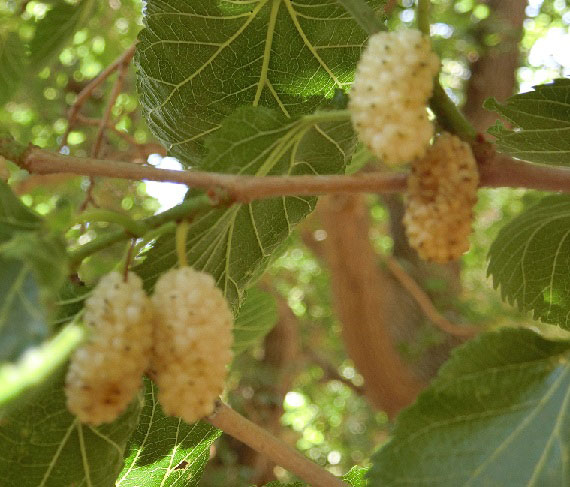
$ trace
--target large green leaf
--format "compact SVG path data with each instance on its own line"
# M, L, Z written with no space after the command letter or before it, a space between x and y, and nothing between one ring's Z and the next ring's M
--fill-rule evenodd
M207 144L208 152L204 165L207 170L223 172L227 171L260 176L271 174L321 174L342 171L348 155L352 149L353 137L349 121L308 124L303 118L287 118L277 111L261 107L242 107L226 119L220 129L210 137ZM188 240L188 262L196 268L211 273L230 301L236 306L241 301L244 291L259 275L270 261L271 255L288 236L296 223L300 221L313 209L316 198L287 197L262 200L246 204L236 204L226 209L213 209L204 213L191 222ZM150 287L159 275L176 264L176 255L173 234L161 236L142 264L135 269Z
M146 381L146 397L145 406L142 412L139 425L129 443L124 467L116 482L116 487L166 487L175 486L192 487L197 486L210 454L210 445L220 436L220 431L206 423L200 422L190 425L177 418L164 416L156 397L157 389L150 381Z
M234 355L237 355L259 342L273 327L277 323L278 315L275 300L272 295L257 288L253 288L248 291L243 304L240 308L239 312L234 324L234 343L233 347Z
M26 68L26 52L25 47L18 34L11 32L7 32L0 29L0 106L7 102L16 91L25 72Z
M494 287L500 287L502 298L526 311L533 311L534 317L548 323L553 323L570 330L570 238L570 195L554 195L545 198L503 227L490 249L488 273L493 277Z
M376 486L408 485L441 487L474 486L486 487L559 486L570 485L570 346L570 342L550 341L529 330L519 329L506 329L499 332L484 334L456 350L431 386L421 394L416 403L400 415L391 441L373 456L373 465L368 475L370 484Z
M68 487L72 486L97 487L112 487L123 465L123 458L127 442L137 425L142 404L140 400L135 400L116 422L95 428L79 423L66 409L63 388L63 372L57 381L51 382L37 399L27 405L0 417L0 477L2 485L25 487Z
M185 164L200 166L204 137L218 128L223 118L239 106L251 104L276 108L286 115L295 115L312 112L322 103L323 97L332 97L336 88L345 88L353 81L353 72L366 36L349 14L334 0L269 0L229 2L205 0L148 0L145 9L146 28L140 33L136 56L140 97L150 128L169 150ZM374 0L369 3L376 6L381 2Z
M48 63L64 46L77 30L83 26L90 17L93 9L96 4L95 0L81 0L75 4L71 4L63 0L58 0L53 7L37 25L34 36L30 44L32 65L36 70Z
M558 165L570 165L570 79L557 79L552 84L536 86L534 91L513 96L503 104L498 103L494 98L488 99L484 105L487 109L496 111L511 123L516 129L511 131L500 122L489 129L489 133L497 137L497 145L500 150L517 158L534 162Z

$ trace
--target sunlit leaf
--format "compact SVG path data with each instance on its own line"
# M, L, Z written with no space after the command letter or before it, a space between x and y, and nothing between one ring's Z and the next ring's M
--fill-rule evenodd
M512 304L516 304L521 310L533 312L535 318L545 322L557 324L566 329L570 329L570 249L570 195L554 195L544 198L541 202L527 210L503 227L490 249L488 273L493 277L494 286L500 288L502 297Z
M259 107L242 107L224 121L222 128L210 137L207 146L209 150L203 166L209 171L232 172L261 176L269 174L322 174L342 171L354 141L349 121L308 124L303 119L286 117L275 110ZM191 221L188 239L188 263L197 269L211 273L232 304L238 305L246 288L258 277L270 261L272 254L288 236L296 224L312 211L317 198L295 197L278 198L255 201L249 204L236 204L226 209L212 209ZM159 275L176 264L176 255L173 234L162 236L147 254L144 262L135 269L150 287Z
M210 454L210 445L220 436L220 431L203 421L190 426L177 418L165 416L156 398L157 392L156 386L147 380L145 405L140 418L140 423L129 443L124 467L116 483L116 487L172 487L179 486L190 487L197 486Z
M559 165L570 165L570 79L559 79L550 84L537 86L534 91L513 96L503 104L498 103L494 98L489 99L484 103L485 108L498 112L514 126L516 130L509 130L503 123L499 122L488 131L497 138L497 145L500 150L520 159L540 163Z
M148 0L145 9L146 28L141 32L137 48L138 80L141 101L150 127L172 154L188 165L201 165L204 138L219 127L223 118L242 105L257 105L275 108L287 116L309 113L321 105L324 97L332 98L337 88L345 90L352 81L354 69L367 36L336 0L262 0L254 2L228 2L172 0ZM380 1L369 1L371 6L377 7Z
M352 487L367 487L368 483L365 477L368 470L367 468L354 467L342 478L346 483ZM289 483L285 484L277 481L266 483L264 487L305 487L308 485L303 482L299 482Z
M437 378L410 408L401 413L391 441L373 456L373 465L367 476L371 485L386 486L407 485L448 487L467 486L497 486L506 487L570 485L569 452L570 445L570 342L546 340L532 331L521 329L506 329L496 333L484 334L456 350Z

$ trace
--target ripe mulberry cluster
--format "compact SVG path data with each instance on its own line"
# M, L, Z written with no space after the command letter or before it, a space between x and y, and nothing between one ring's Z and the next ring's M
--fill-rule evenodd
M424 260L445 263L458 258L468 249L473 213L473 207L477 200L478 174L477 165L469 145L451 134L445 134L439 137L424 157L413 164L411 173L408 179L408 192L404 222L409 243Z
M428 100L432 94L433 80L439 69L439 60L436 54L431 51L429 40L417 30L406 29L395 32L381 32L371 36L358 64L354 82L351 88L349 106L354 127L359 137L373 153L385 163L391 165L401 164L423 156L433 135L433 126L428 117L426 108Z
M150 301L143 289L141 280L135 273L129 273L126 282L118 272L112 272L101 279L85 303L84 321L90 329L91 333L86 344L77 349L72 357L66 378L65 389L68 409L78 417L81 422L97 425L101 423L113 421L125 409L141 386L143 372L147 368L151 349L152 331L152 315Z
M157 281L152 299L155 310L154 327L154 346L152 364L153 377L159 388L159 400L166 414L180 417L188 423L192 423L213 412L215 401L222 392L226 375L226 367L232 357L231 347L233 340L232 329L233 317L227 302L211 275L196 271L188 266L168 271Z

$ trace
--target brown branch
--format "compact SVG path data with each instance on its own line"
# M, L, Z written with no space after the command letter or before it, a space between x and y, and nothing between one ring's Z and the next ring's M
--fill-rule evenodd
M243 202L281 196L351 193L393 193L405 191L407 175L403 173L368 173L351 176L340 175L276 176L259 177L197 171L181 171L156 168L118 161L83 158L58 154L31 146L19 159L13 161L31 173L41 174L68 173L79 175L140 180L144 179L184 184L199 189L221 189L227 191L236 201ZM495 153L490 144L480 143L472 146L480 164L480 184L485 187L500 187L523 188L551 191L570 192L570 169L533 164L513 159L508 156Z
M223 403L218 403L216 410L212 415L206 418L208 422L257 451L265 455L277 464L290 471L313 487L347 487L344 482L321 467L315 464L256 424L250 421Z
M570 169L563 167L556 167L544 165L532 164L524 161L513 159L511 157L501 154L495 154L493 157L480 166L480 186L496 188L500 187L523 188L547 191L570 193Z
M413 298L427 318L435 325L443 331L453 336L464 338L470 338L476 335L479 331L477 328L469 326L462 326L452 323L439 313L426 293L406 271L401 266L396 259L389 257L386 261L387 267L395 278L399 281L402 286Z
M276 176L258 177L196 171L181 171L156 168L118 161L92 159L67 156L31 147L17 163L31 173L41 174L66 173L89 176L100 176L136 180L144 179L185 184L194 188L207 190L217 188L227 191L237 201L243 202L279 196L296 195L311 195L329 193L362 192L396 192L404 190L406 186L406 174L368 174L360 176Z
M136 43L131 46L120 56L112 63L108 66L81 91L78 95L75 101L68 112L68 126L62 138L61 147L67 144L67 139L71 130L72 130L75 125L77 115L85 103L91 96L94 90L100 86L103 82L121 66L126 63L128 64L134 55L135 51Z

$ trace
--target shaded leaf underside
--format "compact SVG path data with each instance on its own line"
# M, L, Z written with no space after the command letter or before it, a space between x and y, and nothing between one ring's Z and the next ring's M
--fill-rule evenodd
M374 456L369 476L372 485L392 486L401 485L436 486L486 486L517 487L561 486L570 484L570 459L568 453L570 446L570 343L545 340L535 333L525 329L505 329L498 333L488 333L457 349L438 377L410 408L401 413L392 440Z

